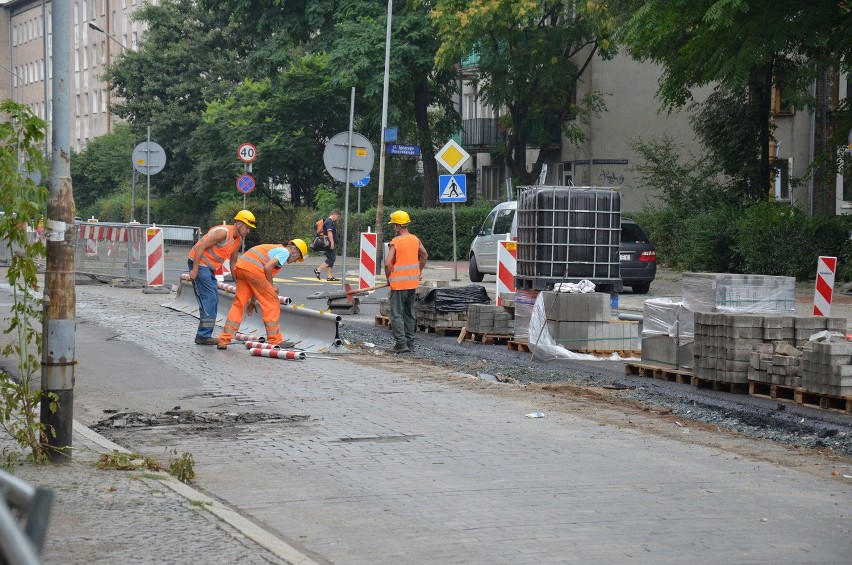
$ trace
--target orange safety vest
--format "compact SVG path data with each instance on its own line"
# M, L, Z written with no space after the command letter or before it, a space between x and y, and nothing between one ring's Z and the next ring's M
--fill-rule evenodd
M416 289L419 285L420 274L419 255L420 240L411 233L396 237L391 242L395 249L395 255L392 273L388 278L391 290L399 290Z
M234 225L219 225L210 229L204 237L192 247L189 253L189 258L196 262L197 249L203 241L215 231L225 229L228 233L228 237L224 240L205 250L199 262L207 266L214 271L223 265L225 260L229 259L235 249L239 247L241 243L241 238L237 233Z
M237 261L236 267L260 273L263 277L265 275L264 265L270 260L269 251L282 246L279 244L262 244L253 247L246 251ZM280 266L273 269L273 276L279 272L281 268Z

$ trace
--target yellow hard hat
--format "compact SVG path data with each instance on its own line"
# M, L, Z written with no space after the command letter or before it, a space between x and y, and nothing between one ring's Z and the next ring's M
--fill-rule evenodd
M405 225L410 223L410 217L408 213L401 210L393 212L390 216L390 221L387 223L392 224Z
M298 261L302 262L308 253L308 248L305 241L301 239L293 239L288 242L288 245L293 244L299 249L301 253L301 257Z
M256 220L254 214L247 210L241 210L235 215L234 220L242 222L248 226L253 229L257 227L255 224Z

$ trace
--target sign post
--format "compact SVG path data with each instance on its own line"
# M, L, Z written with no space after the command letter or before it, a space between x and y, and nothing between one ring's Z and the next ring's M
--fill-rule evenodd
M249 173L253 172L251 163L257 158L257 148L251 143L246 142L241 144L238 148L237 153L238 159L243 162L244 168L244 174L239 177L236 182L237 189L243 194L243 208L246 209L246 195L254 191L256 184L255 180Z
M150 210L150 177L163 169L166 163L166 155L164 149L158 144L150 141L150 126L147 127L147 141L139 144L133 150L132 157L134 168L142 174L145 174L147 179L147 206L146 221L147 225L151 225Z
M452 207L453 237L454 281L458 281L457 246L457 231L455 202L466 202L466 175L454 175L471 156L454 140L450 139L435 155L436 161L449 171L450 175L440 175L439 180L439 202L450 202Z

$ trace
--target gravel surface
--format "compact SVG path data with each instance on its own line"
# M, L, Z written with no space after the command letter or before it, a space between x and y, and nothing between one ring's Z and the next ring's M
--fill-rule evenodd
M617 392L615 397L627 401L634 401L659 413L670 413L686 419L705 423L749 437L771 440L785 445L812 448L852 456L852 419L849 415L756 397L697 388L692 386L625 374L623 361L578 361L574 360L540 361L528 353L509 350L506 345L489 345L467 342L458 346L455 338L417 333L414 351L405 357L475 375L485 380L552 385L565 384ZM343 323L340 335L349 342L363 349L389 350L393 342L389 329L360 323Z

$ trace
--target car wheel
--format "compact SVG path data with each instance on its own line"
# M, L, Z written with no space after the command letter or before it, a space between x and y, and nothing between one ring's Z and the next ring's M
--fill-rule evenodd
M633 294L647 294L649 291L650 283L644 283L642 284L636 284L631 286Z
M479 283L483 280L484 276L478 269L475 255L471 255L469 261L469 279L473 282Z

